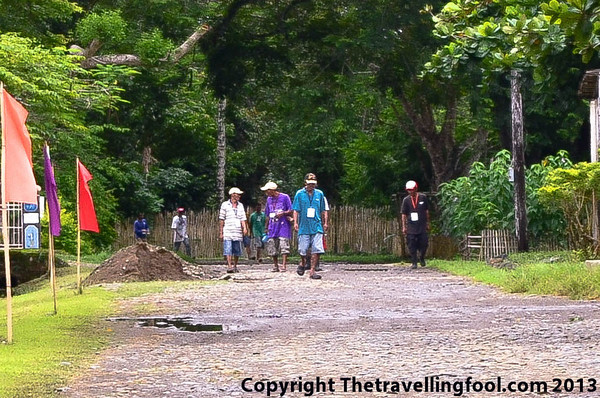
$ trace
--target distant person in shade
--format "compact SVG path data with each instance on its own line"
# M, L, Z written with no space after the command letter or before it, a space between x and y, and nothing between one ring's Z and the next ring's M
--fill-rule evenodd
M143 214L139 213L138 217L134 223L134 233L137 241L142 242L147 242L147 237L149 233L149 226L146 219L144 218Z
M177 214L173 218L171 228L174 233L173 237L174 247L174 251L177 253L182 243L183 243L185 247L185 251L186 255L191 256L191 249L187 232L188 223L184 207L177 208Z
M430 222L428 199L426 195L418 192L418 185L415 181L411 180L406 183L405 188L408 194L403 200L401 209L402 217L402 231L405 236L412 263L411 268L416 269L418 260L423 267L426 267L425 256L428 246L428 232L430 229Z
M249 228L251 235L251 241L254 246L256 252L256 256L255 258L258 263L262 263L262 250L264 245L263 240L265 233L265 214L262 210L262 203L257 203L255 210L250 216L250 223Z

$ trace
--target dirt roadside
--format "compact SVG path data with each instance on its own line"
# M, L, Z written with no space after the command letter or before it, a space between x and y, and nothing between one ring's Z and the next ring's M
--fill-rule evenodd
M285 391L284 397L308 397L310 382L323 381L320 392L313 391L315 397L453 397L458 391L430 392L445 382L463 390L462 397L596 397L590 378L596 378L600 387L600 358L597 354L597 345L600 340L600 303L593 301L573 301L560 298L513 295L428 269L411 270L403 266L381 265L325 264L322 280L312 280L292 272L272 274L265 263L259 267L245 266L227 282L131 299L122 303L123 315L132 314L132 309L151 305L157 310L147 315L189 317L193 322L224 326L221 332L188 332L170 328L140 327L135 320L111 322L116 335L115 345L99 355L97 362L59 393L65 397L267 397L266 391L257 391L271 382L296 382L296 392ZM547 394L503 391L510 381L548 381ZM493 387L488 382L502 380L501 392L466 392L466 381L470 376L472 387ZM392 387L428 381L427 391L395 392ZM558 378L574 380L561 386L573 392L552 392ZM270 396L282 396L281 384ZM353 376L362 383L362 391L352 381ZM390 381L384 392L383 381ZM301 381L304 391L297 392Z

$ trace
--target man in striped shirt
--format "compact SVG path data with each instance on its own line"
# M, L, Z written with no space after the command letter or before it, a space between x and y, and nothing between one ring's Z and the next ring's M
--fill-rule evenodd
M219 215L219 237L223 242L223 252L227 262L227 273L239 272L237 266L239 258L242 255L243 239L248 233L246 212L243 205L239 200L243 191L236 187L234 187L229 190L230 199L221 204Z

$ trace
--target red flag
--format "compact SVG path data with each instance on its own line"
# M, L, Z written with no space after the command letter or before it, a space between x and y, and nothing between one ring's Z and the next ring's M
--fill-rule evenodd
M92 195L88 183L93 177L83 164L77 158L79 193L79 229L95 232L99 232L99 230Z
M5 202L11 202L37 203L37 186L33 172L32 154L30 137L27 129L25 123L28 113L26 109L5 90L2 90L2 141L5 146L5 156L6 158L4 163L6 180L5 183Z

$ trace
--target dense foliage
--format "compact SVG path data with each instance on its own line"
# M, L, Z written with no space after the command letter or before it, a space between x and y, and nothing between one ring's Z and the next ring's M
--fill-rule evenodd
M34 143L35 172L41 182L41 144L48 140L55 164L58 188L65 210L73 216L75 197L75 156L79 156L95 177L90 184L97 203L101 235L90 235L96 248L112 242L114 220L141 212L149 214L182 206L195 209L216 206L221 198L217 188L217 103L227 99L225 118L226 146L225 186L238 186L246 192L242 201L252 205L264 196L258 188L268 180L277 181L285 192L294 193L306 172L313 171L333 204L387 205L408 179L417 179L424 190L436 191L438 187L481 167L480 162L510 145L507 67L521 67L524 77L524 104L528 164L533 166L560 149L568 150L575 161L587 159L586 135L587 107L575 94L584 69L598 67L594 6L571 0L538 4L532 0L479 2L475 1L307 0L260 1L250 0L170 0L34 0L30 1L0 0L0 80L30 111L29 125ZM505 226L511 222L505 204L488 201L486 211L501 214L497 222ZM535 231L537 213L530 211Z
M582 162L568 168L558 168L550 172L543 187L539 189L539 201L548 208L557 209L566 221L565 227L565 233L569 240L571 247L575 248L588 258L592 256L597 258L600 253L600 248L597 237L594 237L594 228L598 223L597 204L600 193L600 163L593 163Z
M440 225L442 232L460 239L469 234L477 234L484 229L505 229L514 231L513 185L509 177L511 162L511 154L505 150L496 154L488 167L480 162L474 163L468 175L442 184L438 194L438 204L441 212ZM558 168L566 168L572 165L567 153L561 151L557 155L548 157L538 164L532 165L526 172L528 228L529 234L537 240L554 239L558 242L566 243L566 215L553 206L544 205L540 200L538 192L546 183L549 174Z

